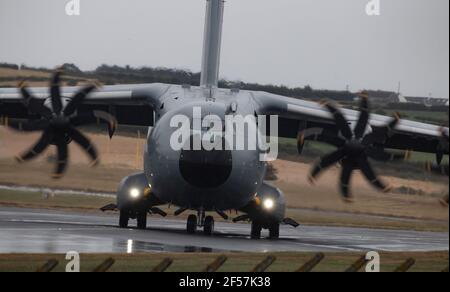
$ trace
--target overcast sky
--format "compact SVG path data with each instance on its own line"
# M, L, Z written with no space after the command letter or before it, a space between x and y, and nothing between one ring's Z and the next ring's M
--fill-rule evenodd
M449 0L381 0L381 16L367 16L364 9L369 0L226 0L221 76L231 80L299 86L310 85L314 88L345 89L348 84L355 91L363 88L396 90L400 80L404 95L417 95L449 98ZM66 16L65 5L70 0L0 0L0 62L24 63L28 65L52 67L67 62L75 63L83 69L93 69L102 63L137 66L163 66L200 71L205 0L81 0L81 16Z

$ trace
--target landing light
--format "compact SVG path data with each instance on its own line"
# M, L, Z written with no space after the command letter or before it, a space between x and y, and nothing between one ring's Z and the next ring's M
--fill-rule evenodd
M275 204L273 200L274 199L265 199L263 203L264 208L268 210L269 210L273 209Z
M130 191L130 197L134 198L132 199L136 199L140 196L140 192L139 189L135 188L132 188Z

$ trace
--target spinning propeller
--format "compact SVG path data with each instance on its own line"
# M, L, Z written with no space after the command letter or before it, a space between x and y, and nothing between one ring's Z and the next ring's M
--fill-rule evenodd
M13 122L9 123L10 127L17 130L28 132L42 131L43 132L40 138L33 147L21 155L16 157L17 162L24 162L35 158L51 145L57 146L57 158L56 167L52 177L55 178L61 178L66 170L68 162L68 144L73 141L79 145L89 156L91 160L91 166L97 165L99 160L96 148L86 136L75 128L79 126L94 123L99 120L107 121L110 138L112 137L117 127L117 122L115 118L106 112L96 111L77 113L77 109L91 92L97 88L93 85L85 86L77 92L64 107L60 84L61 80L62 70L57 70L53 75L50 86L50 93L51 109L45 105L45 101L34 97L22 81L19 86L24 105L26 106L30 114L39 116L39 120L29 120L25 122Z
M398 113L395 117L388 125L377 129L366 135L366 130L368 125L370 116L369 103L367 94L361 94L360 109L360 114L359 119L353 131L339 108L330 103L322 104L330 111L334 118L334 121L342 136L335 136L332 144L339 148L334 152L323 157L320 160L312 169L309 179L313 184L320 173L332 166L340 162L342 166L342 170L340 180L340 190L345 201L352 201L349 185L354 170L361 170L363 174L373 186L385 192L389 191L390 187L386 186L377 176L370 163L369 158L383 162L409 159L410 155L409 151L400 154L396 154L385 151L382 147L386 141L392 134L400 119Z
M449 151L449 135L442 127L441 131L441 135L437 149L436 156L436 160L438 165L441 165L444 155L444 153L448 153Z

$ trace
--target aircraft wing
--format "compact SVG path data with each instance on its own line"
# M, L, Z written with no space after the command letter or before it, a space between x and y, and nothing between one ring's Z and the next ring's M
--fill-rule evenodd
M153 125L153 108L159 105L160 98L170 87L170 85L162 84L155 84L119 85L106 86L96 90L89 95L78 110L82 112L84 111L101 110L108 112L114 115L120 124L151 126ZM18 88L0 88L0 116L6 116L10 119L22 119L30 117L28 112L23 103L22 96ZM49 90L46 86L41 88L29 88L30 93L37 99L43 102L50 96ZM61 87L61 96L68 99L72 98L75 93L80 90L80 87Z
M314 129L306 139L312 139L324 142L332 142L333 138L340 135L339 131L334 121L333 116L325 107L318 103L280 96L264 92L253 92L255 102L259 105L259 109L258 114L273 115L277 115L280 117L279 124L279 136L289 138L298 138L300 133L308 129ZM400 119L397 125L390 135L387 137L383 146L390 149L398 149L432 153L436 153L440 151L448 155L448 147L442 148L443 131L448 136L449 129L434 125L406 120ZM369 120L369 125L367 131L375 131L391 123L394 118L375 114L371 114ZM341 110L352 129L354 125L356 125L360 115L360 111L345 109Z

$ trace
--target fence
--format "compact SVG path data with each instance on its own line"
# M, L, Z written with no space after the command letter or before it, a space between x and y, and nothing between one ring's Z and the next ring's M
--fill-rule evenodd
M303 264L296 272L311 272L325 259L325 255L322 253L318 253ZM276 256L268 256L253 268L250 272L257 273L266 272L273 264L276 260ZM225 255L221 255L203 269L202 272L216 272L226 263L228 259ZM359 272L368 262L365 256L361 256L343 272ZM93 269L93 272L107 272L114 266L115 262L114 258L109 258ZM165 272L173 264L174 260L171 258L165 258L164 260L153 268L150 272ZM58 261L54 259L51 259L37 269L36 272L52 272L59 265ZM416 264L416 260L413 258L409 258L395 269L392 272L407 272ZM441 271L448 273L449 269L448 266Z

